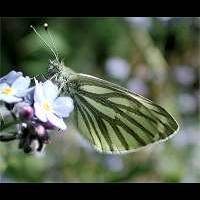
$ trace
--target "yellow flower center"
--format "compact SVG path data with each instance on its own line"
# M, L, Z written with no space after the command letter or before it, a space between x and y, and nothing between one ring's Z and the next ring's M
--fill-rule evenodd
M6 95L12 95L13 93L13 89L11 87L7 87L3 89L2 93Z
M43 106L44 110L48 112L51 112L53 109L51 104L49 103L51 102L45 101L44 100Z

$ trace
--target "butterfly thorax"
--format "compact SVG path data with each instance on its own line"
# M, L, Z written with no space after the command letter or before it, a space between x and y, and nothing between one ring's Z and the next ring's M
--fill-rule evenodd
M77 73L76 73L68 67L65 66L63 62L60 62L56 60L52 60L54 61L50 61L50 62L48 70L48 74L50 79L64 92L62 93L70 93L74 92L71 90L73 89L72 84L74 79L76 79Z

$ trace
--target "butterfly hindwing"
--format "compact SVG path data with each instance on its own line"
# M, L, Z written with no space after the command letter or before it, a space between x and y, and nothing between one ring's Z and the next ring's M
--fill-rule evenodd
M109 82L95 77L83 74L76 74L71 80L73 83L70 89L71 93L70 93L74 101L75 108L74 112L75 116L76 124L79 130L98 151L108 153L121 153L131 151L135 151L143 147L156 142L165 140L177 130L178 126L176 122L167 111L166 111L161 107L155 104L151 101L128 90L115 84Z

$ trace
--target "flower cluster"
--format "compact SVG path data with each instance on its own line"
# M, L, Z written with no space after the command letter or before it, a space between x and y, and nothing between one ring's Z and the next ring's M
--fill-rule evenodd
M59 96L59 90L57 86L53 84L50 80L43 82L38 82L35 78L35 85L31 87L31 79L28 77L24 77L21 72L12 71L0 79L0 102L4 102L5 106L11 113L14 118L17 122L17 137L20 141L19 144L19 148L22 148L26 153L31 152L36 150L41 151L45 144L49 143L49 131L57 128L65 131L67 127L63 119L64 118L68 117L74 108L73 104L73 100L69 97L63 97Z

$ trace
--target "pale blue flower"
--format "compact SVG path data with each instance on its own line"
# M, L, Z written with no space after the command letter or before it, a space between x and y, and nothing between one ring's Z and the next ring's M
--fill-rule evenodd
M149 90L146 84L142 79L138 78L134 77L136 78L132 78L128 81L127 85L128 89L138 94L146 97L147 95L148 97Z
M13 70L13 71L10 72L6 75L1 78L0 79L0 84L5 83L10 84L8 85L12 85L12 84L15 80L21 76L22 76L22 72L17 72Z
M73 101L70 97L58 97L59 93L58 87L51 82L51 81L47 80L46 82L42 83L37 83L35 88L34 99L34 103L35 113L36 117L43 122L49 122L55 126L63 130L65 130L67 127L63 120L63 117L68 117L74 108Z
M123 80L128 78L128 77L130 73L130 67L129 63L125 60L119 57L112 57L108 59L105 64L106 70L108 74L114 78Z
M23 96L24 97L27 94L30 83L30 78L28 77L23 77L21 73L17 73L13 71L7 75L1 78L0 81L0 101L3 101L7 103L15 103L21 101Z
M196 74L195 69L193 67L185 65L179 65L174 67L174 74L177 81L178 82L183 85L185 86L189 86L193 84L195 82Z

